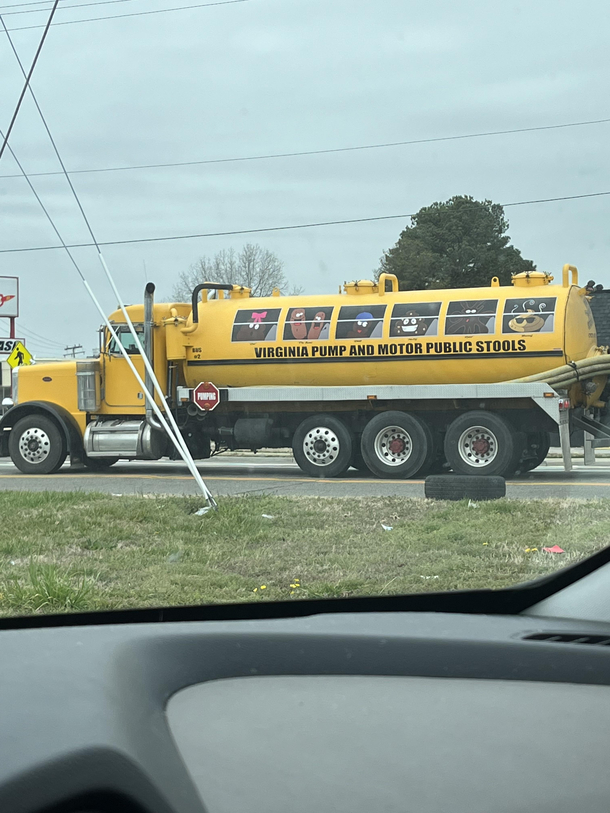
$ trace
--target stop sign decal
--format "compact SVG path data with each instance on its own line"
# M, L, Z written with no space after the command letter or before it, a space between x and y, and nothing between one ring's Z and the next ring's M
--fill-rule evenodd
M202 411L209 411L215 408L218 404L220 400L220 396L219 389L213 384L209 382L203 382L198 384L193 391L193 401Z

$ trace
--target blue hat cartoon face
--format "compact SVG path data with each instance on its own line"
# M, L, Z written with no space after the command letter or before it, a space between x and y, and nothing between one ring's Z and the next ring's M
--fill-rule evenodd
M370 312L364 311L358 314L351 330L348 334L348 338L369 338L378 321L373 316Z

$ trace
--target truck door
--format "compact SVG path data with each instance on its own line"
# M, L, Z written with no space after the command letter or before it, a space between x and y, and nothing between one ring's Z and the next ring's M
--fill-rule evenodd
M103 384L103 400L108 407L129 408L143 408L145 404L144 394L132 371L113 338L106 332L106 343L104 355ZM124 325L115 328L121 343L133 360L134 364L143 380L145 371L144 364L128 326ZM143 343L143 324L134 324L141 342Z

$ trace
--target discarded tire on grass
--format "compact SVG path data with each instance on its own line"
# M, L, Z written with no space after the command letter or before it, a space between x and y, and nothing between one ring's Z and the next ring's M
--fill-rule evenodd
M430 499L445 500L458 500L467 499L484 501L503 498L506 494L506 483L504 478L499 476L488 476L450 475L431 475L425 479L425 497Z

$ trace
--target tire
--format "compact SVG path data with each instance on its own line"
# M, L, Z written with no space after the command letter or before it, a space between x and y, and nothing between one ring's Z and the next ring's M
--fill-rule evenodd
M432 434L427 424L417 417L401 411L387 411L374 416L366 426L362 434L361 445L362 456L370 471L377 477L394 479L415 477L428 462L433 448ZM396 448L391 448L389 444L394 444Z
M457 500L469 499L481 501L504 498L506 494L506 483L503 477L498 476L450 475L433 475L425 479L425 497L429 499L458 501Z
M481 411L472 411L457 417L449 427L445 436L444 447L447 460L455 474L474 475L482 474L487 475L510 476L516 469L525 445L525 435L517 431L503 418L491 412ZM474 441L478 441L478 448L472 445Z
M352 434L342 421L330 415L321 414L306 418L298 427L294 434L292 446L295 460L303 472L313 477L333 478L344 474L352 463L353 443Z
M85 457L84 464L88 470L95 472L101 472L105 471L118 462L119 458L117 457L103 457L97 458Z
M33 414L21 418L11 430L9 437L9 453L13 463L20 471L26 474L51 474L60 469L66 459L67 451L67 443L64 433L54 420L44 415Z
M522 459L518 465L518 473L526 473L533 470L543 463L547 456L550 448L550 434L547 432L532 433L527 435L527 442L525 452L525 459Z

